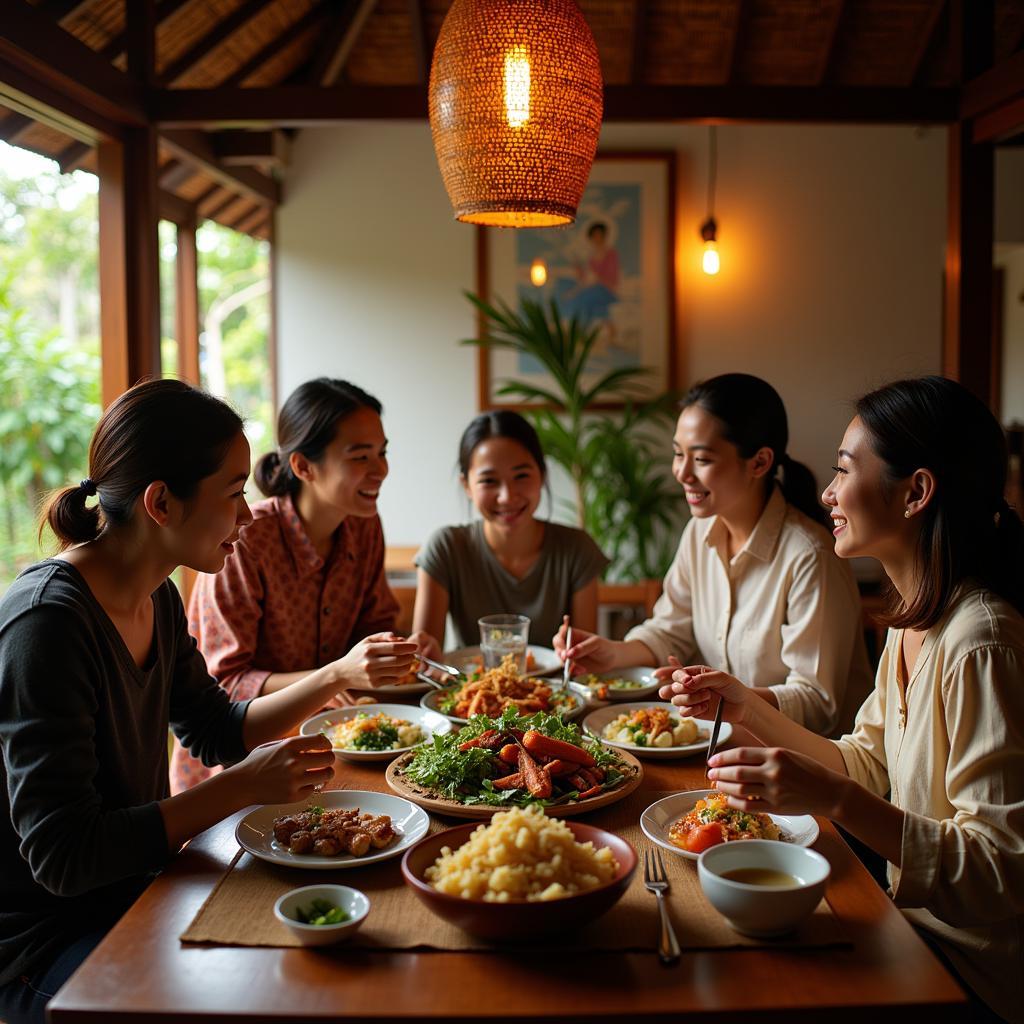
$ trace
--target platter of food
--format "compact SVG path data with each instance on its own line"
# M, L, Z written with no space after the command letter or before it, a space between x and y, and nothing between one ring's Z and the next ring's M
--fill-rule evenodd
M414 804L397 796L367 791L327 791L304 803L265 805L255 808L243 817L236 826L235 837L241 847L257 858L283 866L316 870L353 868L398 856L424 836L429 829L429 816Z
M382 762L389 761L420 744L452 730L452 723L441 714L418 706L376 704L339 708L323 712L305 721L300 728L300 735L324 734L330 740L337 757L354 762Z
M757 839L778 840L800 846L810 846L817 840L820 829L811 815L788 815L737 811L728 806L724 795L714 790L700 790L674 794L655 802L644 810L640 818L641 829L647 837L661 847L684 858L696 860L704 850L721 843Z
M565 718L571 718L581 713L586 705L585 699L572 690L562 688L559 683L528 676L521 676L508 664L488 670L475 670L466 678L440 690L433 690L422 697L420 703L422 708L442 714L454 723L464 724L475 715L498 716L510 706L523 715L541 712L558 714Z
M644 768L629 752L613 750L583 736L578 727L556 715L540 712L525 717L508 707L499 718L476 716L458 733L443 735L390 763L385 778L395 792L429 811L458 818L489 819L497 809L539 806L552 816L565 817L583 814L623 799L641 783Z
M654 675L655 669L642 667L640 668L629 668L606 674L589 674L575 677L572 682L573 687L595 700L608 701L634 701L650 697L655 694L660 684Z
M562 663L557 654L552 648L535 645L528 645L526 670L525 675L531 677L551 674L562 669ZM441 660L452 667L457 668L467 675L474 671L483 669L483 654L480 646L470 646L445 652Z
M675 707L665 702L641 702L608 706L592 712L583 721L583 729L610 746L627 751L641 757L665 759L683 757L706 752L713 726L711 721L681 716ZM722 722L717 746L731 737L732 727L728 722Z

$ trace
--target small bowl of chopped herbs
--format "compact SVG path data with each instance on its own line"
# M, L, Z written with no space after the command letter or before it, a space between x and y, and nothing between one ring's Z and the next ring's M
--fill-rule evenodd
M317 946L333 944L350 938L359 928L368 915L370 907L369 899L359 890L343 885L325 883L301 887L288 892L275 901L274 915L303 946Z

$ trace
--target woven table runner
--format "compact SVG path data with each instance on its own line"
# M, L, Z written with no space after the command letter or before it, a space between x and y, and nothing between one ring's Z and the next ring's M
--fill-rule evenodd
M181 937L182 942L235 946L295 947L301 945L273 915L275 901L287 891L304 885L331 882L355 886L368 896L372 908L364 925L348 943L346 948L380 950L460 950L571 949L611 951L646 951L652 948L657 937L658 917L655 896L643 887L642 864L638 866L628 890L612 909L574 935L562 935L518 947L512 943L493 944L472 936L430 912L403 882L398 858L344 871L299 871L265 862L241 850ZM772 940L752 939L734 932L703 895L698 879L696 862L662 852L670 887L666 898L679 942L684 950L759 947L803 948L845 945L849 943L831 909L824 900L795 934ZM640 831L639 816L645 807L666 793L635 794L601 812L598 826L621 836L638 851L654 846ZM449 826L432 820L432 833Z

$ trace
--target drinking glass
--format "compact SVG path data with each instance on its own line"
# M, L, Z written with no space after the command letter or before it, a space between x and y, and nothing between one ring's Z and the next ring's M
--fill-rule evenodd
M512 614L496 614L479 618L480 638L484 670L500 666L504 658L510 654L514 657L517 670L522 675L526 673L528 639L530 620L527 616Z

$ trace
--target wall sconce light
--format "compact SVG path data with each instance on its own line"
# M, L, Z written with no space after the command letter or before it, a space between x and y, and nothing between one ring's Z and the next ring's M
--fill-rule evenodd
M544 260L538 257L532 261L530 268L530 279L532 284L536 287L541 288L546 284L548 277L548 272Z
M699 231L704 242L702 258L702 268L704 273L712 276L718 274L720 269L720 260L717 242L717 223L713 215L717 169L717 130L715 126L709 126L709 151L707 216Z
M603 112L603 84L596 45L591 32L574 0L454 0L444 21L433 56L429 86L429 118L439 166L457 220L478 224L511 227L541 227L572 223L594 159Z

